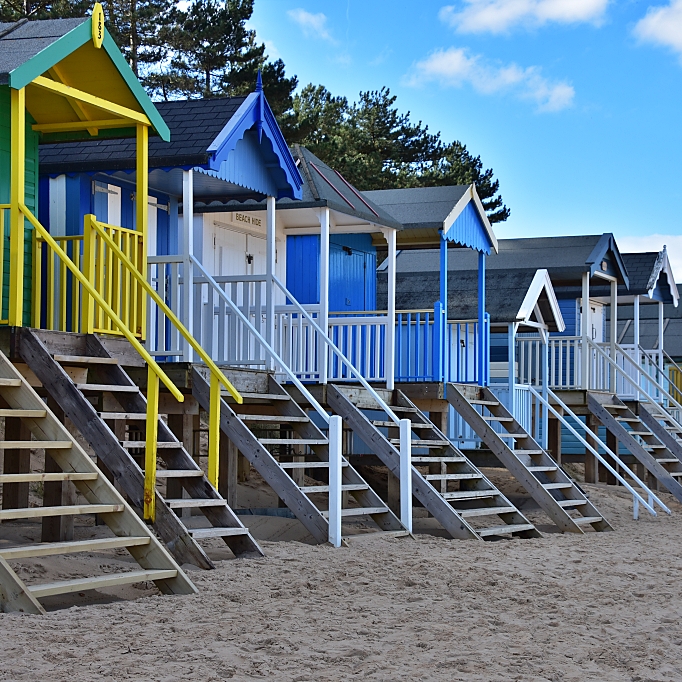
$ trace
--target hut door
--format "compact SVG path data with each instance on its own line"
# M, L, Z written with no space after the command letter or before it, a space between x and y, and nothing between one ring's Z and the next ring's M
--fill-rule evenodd
M594 301L590 301L590 311L591 331L590 335L592 340L596 343L602 343L604 340L604 309L603 304Z
M243 275L248 273L246 256L247 248L247 236L242 232L216 225L214 234L213 253L213 275Z

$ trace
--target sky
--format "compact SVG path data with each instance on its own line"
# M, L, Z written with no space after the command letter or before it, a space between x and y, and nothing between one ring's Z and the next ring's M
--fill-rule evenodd
M512 210L510 219L494 227L498 238L614 232L621 251L659 250L666 243L678 280L682 280L682 226L680 162L682 152L682 0L455 0L449 3L430 0L256 0L251 24L272 58L283 58L288 75L297 74L301 86L313 82L354 101L360 91L390 87L399 108L442 134L444 141L460 140L496 174L505 204Z

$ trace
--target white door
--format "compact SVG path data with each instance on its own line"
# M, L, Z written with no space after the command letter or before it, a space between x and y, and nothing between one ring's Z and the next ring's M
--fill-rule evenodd
M604 339L604 307L601 303L590 301L590 319L591 327L590 338L596 343L603 343Z
M213 267L212 275L243 275L248 273L247 266L247 234L221 226L215 226L212 263Z
M266 240L264 237L248 234L246 237L246 261L248 274L264 274L266 271Z

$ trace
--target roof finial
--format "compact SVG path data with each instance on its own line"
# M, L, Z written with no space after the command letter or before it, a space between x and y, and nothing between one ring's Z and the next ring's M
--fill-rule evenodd
M262 92L263 90L262 76L260 68L259 67L257 74L256 88L256 92Z

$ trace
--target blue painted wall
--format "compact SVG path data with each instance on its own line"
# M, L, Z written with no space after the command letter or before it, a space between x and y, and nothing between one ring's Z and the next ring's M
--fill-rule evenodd
M448 240L462 244L478 251L482 251L488 255L491 253L492 246L485 227L478 213L478 211L472 200L465 207L449 230L446 236Z
M329 286L329 311L334 312L374 310L376 306L376 251L370 235L332 235L330 239ZM320 241L319 235L304 235L302 236L288 236L287 241L287 287L299 302L306 304L319 304L319 263Z
M558 304L566 326L565 331L559 334L554 332L553 331L552 336L574 336L578 335L579 328L578 317L578 301L575 299L559 299Z

